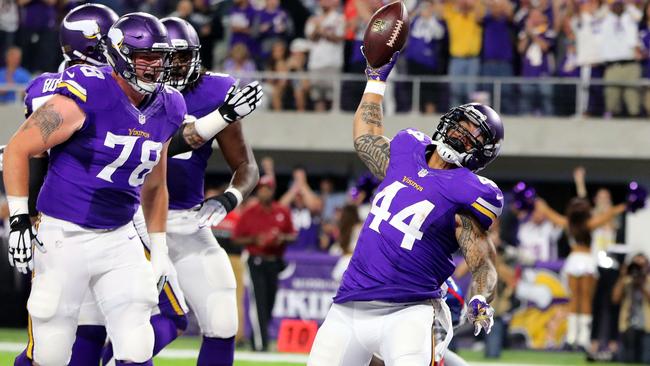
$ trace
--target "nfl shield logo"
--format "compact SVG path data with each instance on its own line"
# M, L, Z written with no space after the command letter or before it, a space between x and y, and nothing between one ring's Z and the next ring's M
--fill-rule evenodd
M146 116L142 114L140 114L139 117L139 122L142 126L143 125L146 123Z
M418 172L418 176L422 178L423 177L425 177L428 173L427 169L423 168Z

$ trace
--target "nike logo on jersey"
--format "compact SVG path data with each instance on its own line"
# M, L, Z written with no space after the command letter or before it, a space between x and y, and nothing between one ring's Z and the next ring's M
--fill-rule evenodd
M67 76L71 78L74 78L74 72L66 71L65 71Z

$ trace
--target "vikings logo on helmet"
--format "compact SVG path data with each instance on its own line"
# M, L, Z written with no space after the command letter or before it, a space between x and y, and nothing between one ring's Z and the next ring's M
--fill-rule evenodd
M104 5L94 4L85 4L72 9L63 20L60 31L60 44L66 62L80 61L96 65L101 65L107 63L104 54L104 47L103 40L109 29L118 18L117 14L112 10Z

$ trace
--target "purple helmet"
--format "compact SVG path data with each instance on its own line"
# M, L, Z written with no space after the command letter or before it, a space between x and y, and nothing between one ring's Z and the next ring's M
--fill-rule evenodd
M64 58L67 63L74 62L82 62L97 65L101 65L106 63L106 59L104 55L104 39L108 33L109 29L118 18L117 14L111 9L103 5L97 4L87 4L74 7L64 18L60 28L60 34L59 38Z
M170 42L175 51L172 60L172 66L169 84L179 90L184 89L187 85L196 81L200 74L201 65L200 50L201 46L197 32L189 22L177 17L169 17L160 20L167 30Z
M172 48L169 43L166 29L157 18L147 13L139 12L124 15L110 28L106 42L106 59L116 73L125 79L138 92L148 94L155 92L161 84L165 82L169 75L169 65ZM135 60L138 55L142 56L143 64L137 65Z
M478 103L470 103L453 108L442 117L432 138L438 154L447 162L464 167L475 172L484 168L498 156L504 135L504 127L498 114L491 107ZM479 128L482 141L461 125L460 121L466 121ZM466 141L470 144L469 149L465 145ZM453 130L456 134L450 134Z

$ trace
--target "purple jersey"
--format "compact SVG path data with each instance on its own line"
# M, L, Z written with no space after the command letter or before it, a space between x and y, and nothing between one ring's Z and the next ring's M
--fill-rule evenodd
M344 303L350 301L382 301L400 303L419 301L441 297L440 287L455 269L451 254L459 249L455 234L455 215L460 212L470 212L486 230L500 214L503 206L503 195L495 183L464 168L441 170L428 168L425 149L432 143L429 137L414 129L407 129L399 132L390 143L390 161L386 176L373 199L372 208L361 232L350 264L344 275L334 303Z
M142 109L135 108L114 79L110 67L98 68L86 65L77 65L65 70L54 92L72 99L86 115L83 127L66 141L50 149L50 160L48 172L37 202L37 209L45 214L89 228L112 229L126 224L131 221L140 202L140 190L146 176L159 161L163 146L180 126L186 113L186 106L180 93L173 88L165 87L159 89Z
M167 180L169 195L169 209L189 209L201 203L204 197L204 178L208 160L212 152L212 145L210 141L193 151L169 157L168 162L168 176ZM188 88L183 94L189 114L197 118L203 117L218 108L224 101L228 90L235 82L234 78L226 74L206 73L201 78L196 86Z
M27 119L34 111L52 97L55 93L57 86L61 79L61 73L43 73L30 82L27 87L24 101L25 107L25 115Z

